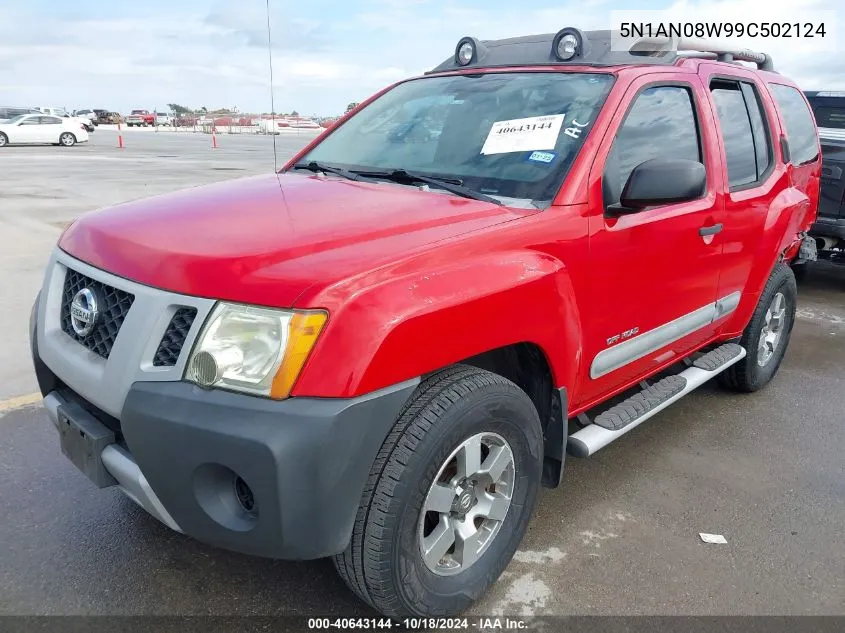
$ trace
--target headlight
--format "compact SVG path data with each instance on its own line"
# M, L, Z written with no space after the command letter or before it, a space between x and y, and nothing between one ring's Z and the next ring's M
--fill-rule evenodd
M235 304L219 303L210 315L195 345L187 365L185 379L205 387L218 387L280 399L287 397L307 358L327 318L326 313L319 311L288 311Z

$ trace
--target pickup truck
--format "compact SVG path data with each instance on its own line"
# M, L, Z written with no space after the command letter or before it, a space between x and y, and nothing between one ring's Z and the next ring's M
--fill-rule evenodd
M135 126L140 127L155 126L155 114L151 113L147 110L132 110L131 114L127 115L125 118L125 123L127 127L131 127Z
M821 193L817 219L810 230L810 235L816 239L817 258L835 263L845 264L845 91L806 91L806 95L814 113L821 141L823 163L821 179ZM806 267L799 262L795 269L798 274L804 273Z
M808 101L766 54L680 40L680 52L650 49L646 39L633 52L611 48L610 33L565 27L559 33L497 41L463 38L445 61L424 76L401 81L370 98L296 154L280 171L132 202L79 217L60 236L32 311L30 340L38 383L64 455L99 487L116 486L167 526L201 541L247 554L286 559L331 557L340 576L361 599L389 617L456 615L497 580L518 548L542 487L561 484L566 455L586 459L713 378L731 391L755 392L774 379L788 348L796 310L796 283L791 268L816 217L821 170L820 145ZM421 126L425 135L396 134ZM740 399L734 425L744 424Z

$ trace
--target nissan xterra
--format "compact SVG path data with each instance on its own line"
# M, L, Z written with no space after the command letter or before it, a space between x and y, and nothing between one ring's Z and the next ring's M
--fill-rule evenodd
M817 215L821 168L819 140L807 99L765 54L721 49L702 42L644 42L630 50L613 50L609 33L566 28L554 34L495 41L462 38L453 55L425 76L400 82L353 109L277 172L128 203L80 217L59 238L31 317L31 347L45 406L59 433L62 452L99 487L116 486L170 528L215 546L284 560L330 557L348 586L383 615L394 616L459 614L497 580L520 544L541 487L561 482L565 454L588 457L712 378L732 390L755 392L773 379L787 349L796 311L796 284L790 267Z

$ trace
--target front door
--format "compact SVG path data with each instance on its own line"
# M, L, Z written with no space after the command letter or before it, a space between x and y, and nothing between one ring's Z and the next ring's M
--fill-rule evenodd
M41 142L39 138L40 131L39 116L31 116L22 120L19 124L15 126L10 142L25 144Z
M678 360L714 335L717 312L731 308L717 297L722 247L719 232L723 214L721 197L716 194L723 187L718 154L705 150L714 143L713 122L706 94L696 79L681 74L667 78L642 77L632 83L620 107L621 123L604 138L592 171L590 194L590 302L586 328L584 359L589 369L589 377L579 390L577 406L587 405L631 385L662 366ZM707 174L706 194L693 201L650 207L632 214L614 215L606 210L618 202L630 172L641 163L654 158L685 159L704 163Z

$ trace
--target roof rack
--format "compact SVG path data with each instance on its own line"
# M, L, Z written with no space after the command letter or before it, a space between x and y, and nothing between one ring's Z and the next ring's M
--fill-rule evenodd
M765 53L752 51L748 49L729 46L702 39L686 38L654 37L656 38L642 38L634 43L630 48L631 54L644 54L674 51L681 56L699 56L694 53L713 55L717 61L726 62L741 61L755 63L758 69L766 71L774 71L773 62L771 56Z
M698 57L731 63L743 61L755 63L760 70L774 71L771 57L766 54L719 44L705 40L670 37L632 38L624 37L619 40L619 32L610 30L582 31L573 27L566 27L555 33L527 36L498 40L481 40L467 36L458 41L454 54L426 74L445 72L476 67L490 68L529 65L570 65L613 66L637 64L671 65L681 57Z
M496 40L479 40L473 37L465 37L458 41L454 54L426 74L445 72L476 67L499 68L527 65L569 65L614 66L633 64L671 65L678 55L674 51L633 54L625 50L615 50L612 46L612 34L611 30L581 31L570 26L558 32ZM572 36L574 45L573 54L565 58L555 55L558 43L563 36ZM463 48L467 57L461 62L460 53Z

